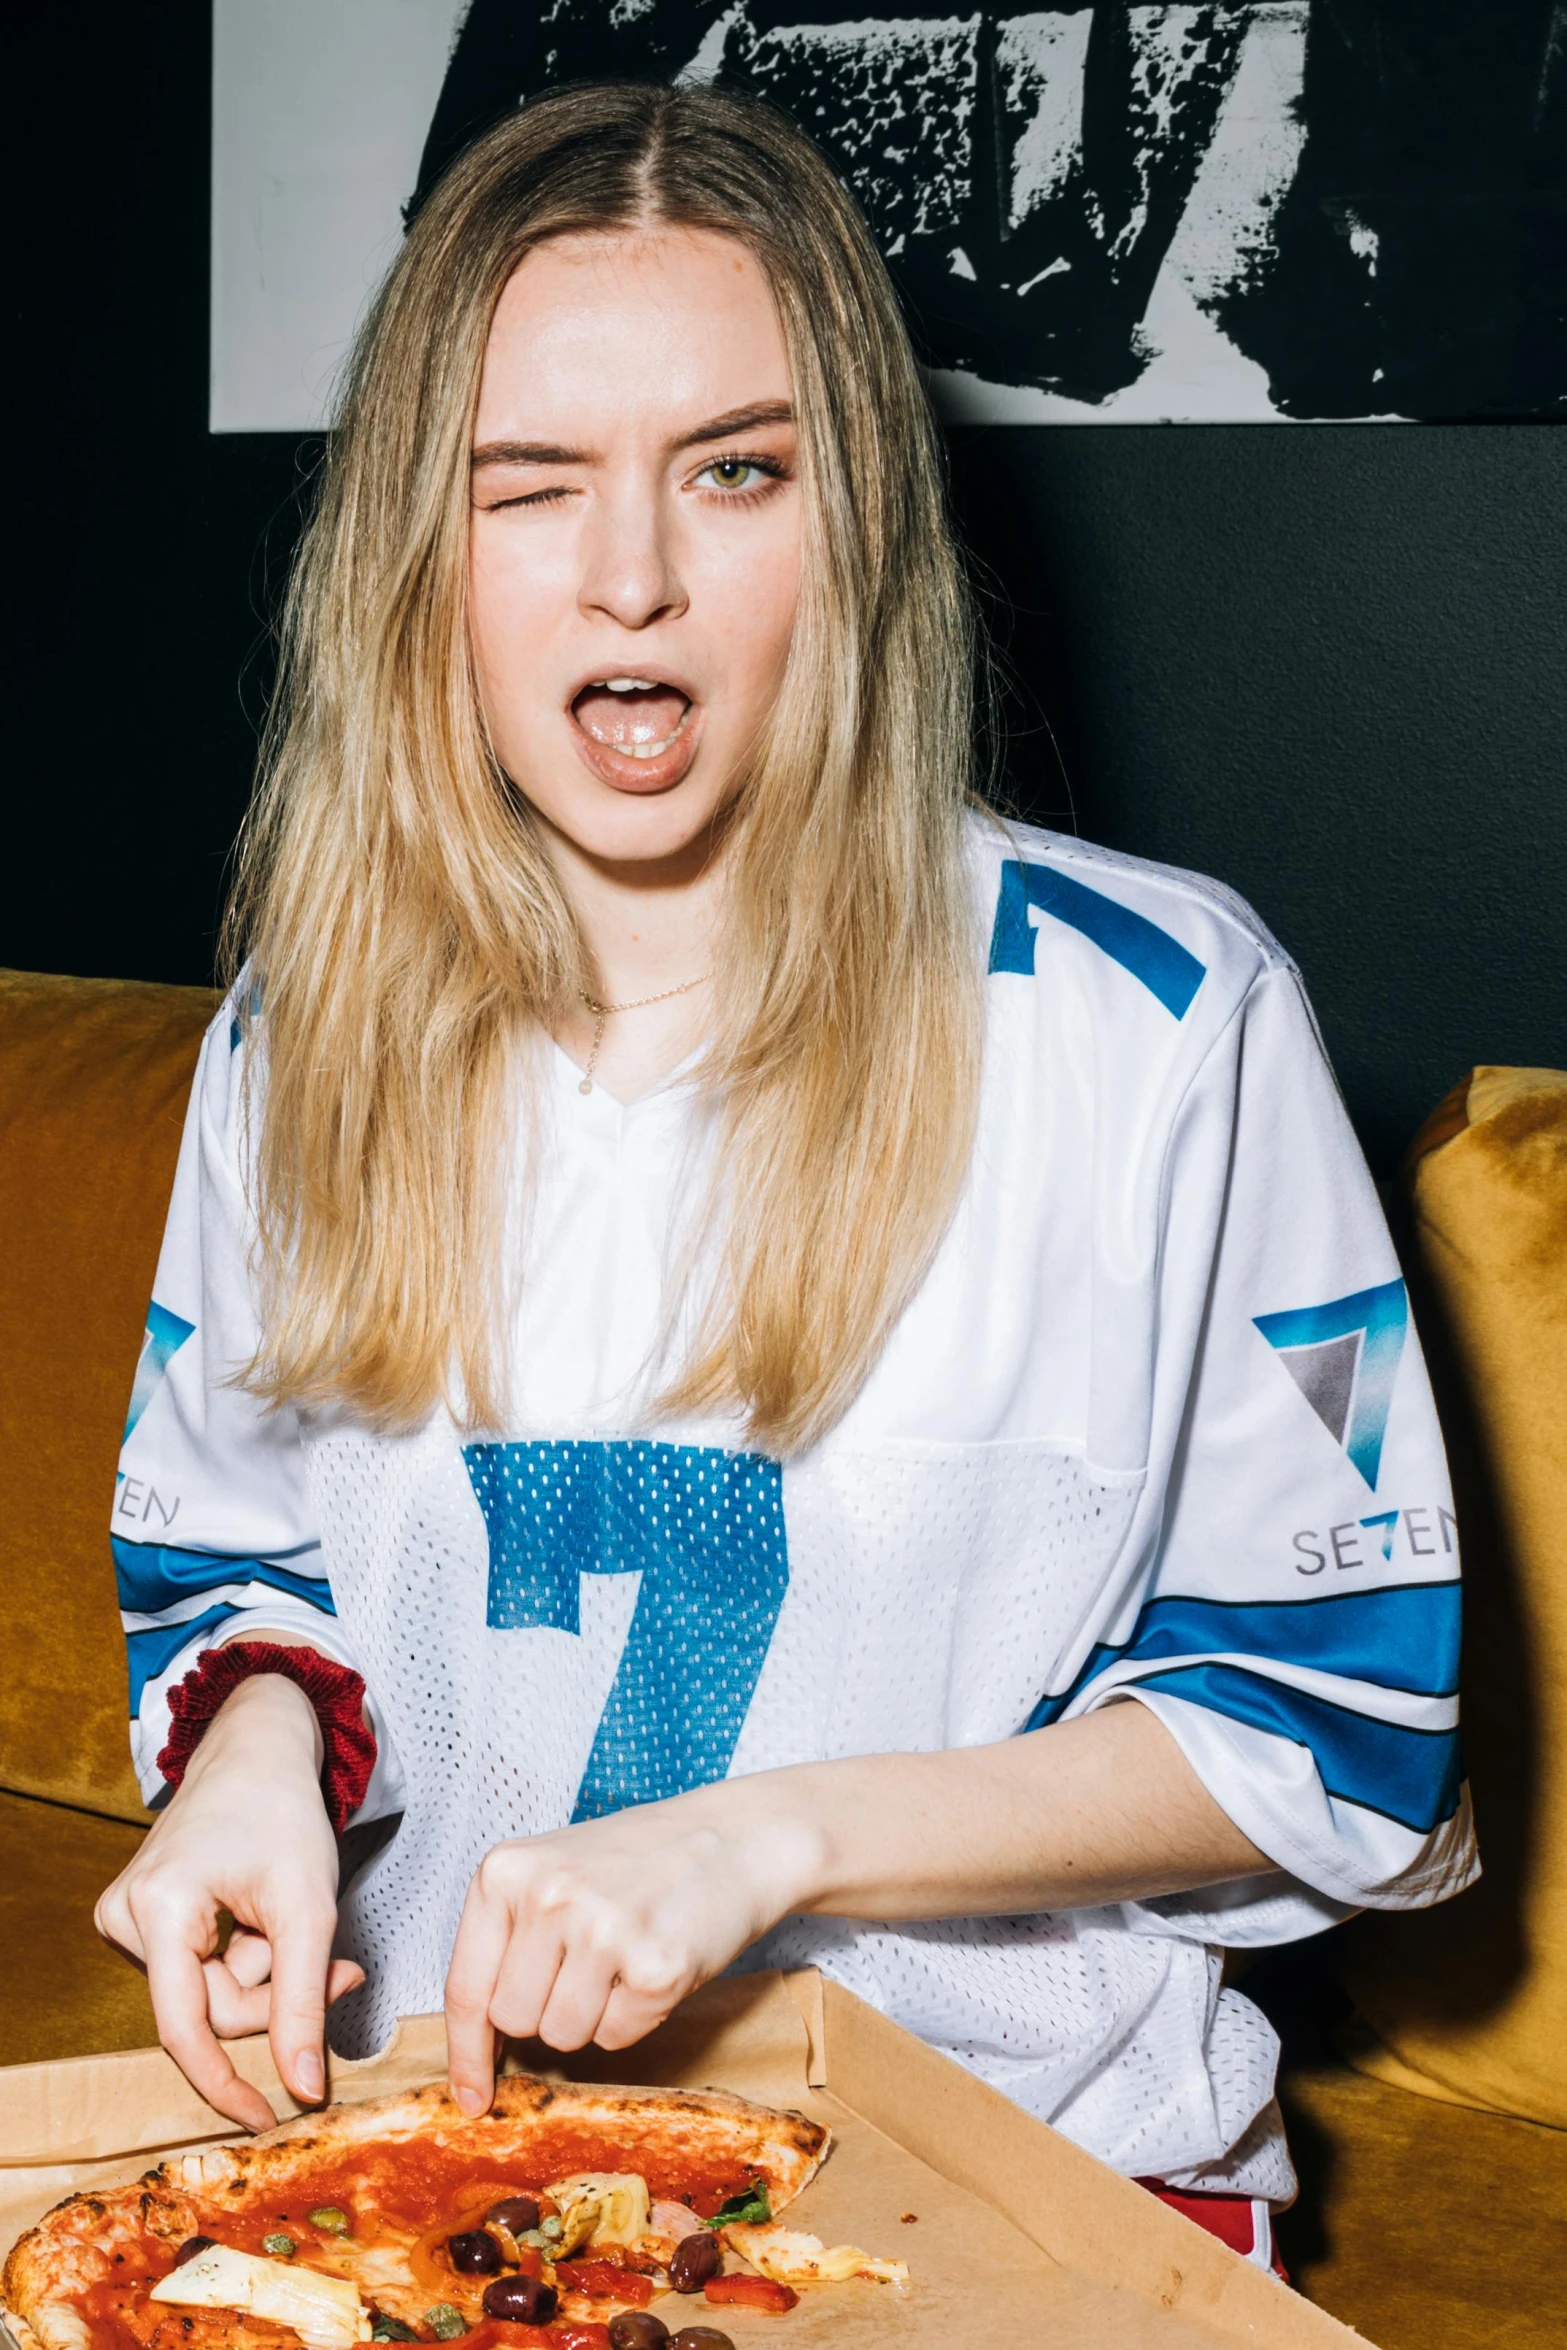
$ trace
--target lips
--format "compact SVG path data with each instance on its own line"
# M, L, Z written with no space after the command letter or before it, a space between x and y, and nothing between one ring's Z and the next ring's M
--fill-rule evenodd
M595 774L618 790L642 793L666 789L686 773L695 754L701 719L701 707L685 689L667 677L637 672L614 672L586 682L573 696L567 708L579 751Z

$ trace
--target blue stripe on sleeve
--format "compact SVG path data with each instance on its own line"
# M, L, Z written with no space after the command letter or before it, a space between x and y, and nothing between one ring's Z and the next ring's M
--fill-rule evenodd
M1328 1796L1356 1804L1425 1835L1454 1815L1464 1774L1457 1730L1423 1731L1374 1719L1237 1667L1204 1664L1143 1677L1129 1687L1166 1692L1308 1748Z
M1204 964L1167 932L1141 914L1050 865L1003 860L989 959L990 972L1035 973L1035 934L1027 913L1031 905L1078 931L1149 990L1179 1022L1184 1017L1207 971Z
M195 1594L243 1582L259 1582L294 1596L330 1615L336 1614L327 1578L303 1575L274 1561L248 1556L134 1543L111 1536L120 1606L131 1613L155 1614Z
M219 1626L246 1612L225 1602L179 1624L126 1634L130 1687L130 1710L133 1717L138 1713L147 1683L160 1677L185 1646Z
M1429 1697L1457 1694L1462 1590L1455 1578L1437 1582L1279 1602L1229 1603L1176 1595L1151 1600L1141 1611L1130 1642L1121 1648L1097 1646L1068 1690L1042 1700L1027 1726L1035 1729L1057 1719L1088 1685L1114 1663L1238 1653L1337 1674L1392 1690Z

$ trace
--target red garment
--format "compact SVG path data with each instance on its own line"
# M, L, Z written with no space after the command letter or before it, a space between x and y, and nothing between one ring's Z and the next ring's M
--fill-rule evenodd
M315 1709L323 1737L322 1791L333 1830L338 1833L364 1800L377 1758L377 1743L364 1715L365 1684L359 1673L316 1651L260 1640L240 1641L205 1651L194 1668L169 1693L171 1736L157 1758L159 1770L172 1787L178 1787L203 1734L225 1700L243 1680L260 1673L281 1674L299 1686Z
M1257 2266L1269 2270L1288 2286L1291 2280L1274 2244L1270 2206L1264 2199L1222 2192L1198 2192L1172 2188L1157 2179L1143 2178L1136 2182Z

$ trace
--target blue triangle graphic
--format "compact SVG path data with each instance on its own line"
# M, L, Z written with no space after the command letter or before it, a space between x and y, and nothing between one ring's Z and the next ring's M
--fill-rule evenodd
M1255 1325L1273 1349L1288 1357L1286 1369L1369 1487L1375 1490L1392 1394L1408 1323L1407 1294L1401 1278L1320 1305L1255 1316ZM1305 1350L1327 1348L1352 1337L1361 1341L1352 1392L1338 1430L1317 1391L1327 1383L1313 1378Z
M152 1301L149 1307L146 1329L129 1405L122 1442L128 1440L164 1377L171 1359L192 1333L195 1326Z

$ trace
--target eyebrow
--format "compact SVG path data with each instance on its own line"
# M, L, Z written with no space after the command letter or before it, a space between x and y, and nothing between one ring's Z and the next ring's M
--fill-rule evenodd
M788 401L766 401L742 406L701 423L671 445L678 450L711 444L766 426L793 422L793 409ZM494 465L555 466L590 463L591 453L583 449L557 443L503 440L484 443L472 450L471 469Z

